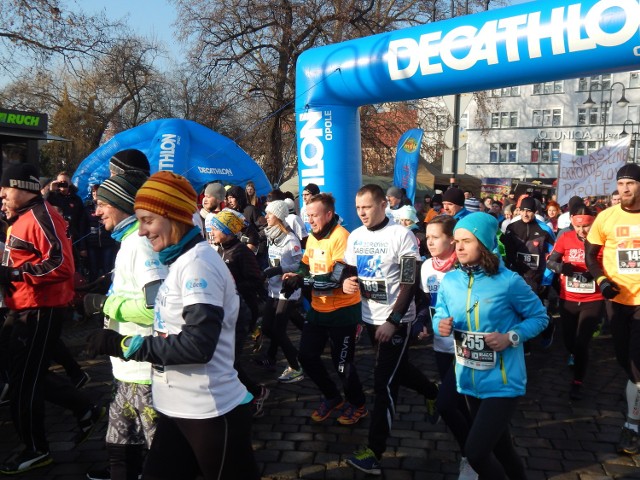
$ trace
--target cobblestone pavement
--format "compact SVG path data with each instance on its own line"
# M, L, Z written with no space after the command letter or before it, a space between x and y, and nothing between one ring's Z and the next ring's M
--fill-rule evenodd
M604 334L592 342L590 368L585 384L585 398L577 403L569 400L570 371L566 364L567 356L556 331L556 340L550 349L542 351L534 341L531 355L527 359L529 378L528 393L522 400L511 424L517 448L527 465L529 479L564 479L569 480L640 479L640 455L631 457L616 455L615 448L626 408L623 393L626 378L616 363L610 336ZM354 426L342 426L335 421L335 416L317 425L309 417L320 401L319 392L308 378L296 384L279 385L275 379L286 365L281 360L275 373L252 367L248 370L258 381L266 383L271 390L264 417L255 421L253 435L255 452L264 479L355 479L370 478L346 465L344 460L359 445L366 442L369 417ZM426 421L423 399L413 392L401 389L398 411L388 449L382 461L383 478L395 480L424 479L457 479L459 456L455 442L442 422L434 426ZM54 464L18 477L26 479L78 480L85 478L86 470L105 465L104 430L97 432L85 443L75 448L71 440L77 431L76 422L71 414L57 407L48 405L47 427ZM98 324L72 323L65 330L63 337L93 379L84 389L98 401L107 403L110 393L110 366L107 359L87 360L81 352L84 338ZM372 404L373 352L367 339L363 337L357 349L357 366L368 395L368 404ZM7 406L0 409L0 454L4 457L17 448L18 443ZM430 344L420 344L411 349L412 361L424 370L431 379L437 376ZM292 337L298 338L297 331L291 330Z

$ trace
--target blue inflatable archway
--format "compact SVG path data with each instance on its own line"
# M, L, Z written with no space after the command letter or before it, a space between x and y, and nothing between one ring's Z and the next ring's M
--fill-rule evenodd
M355 193L362 183L359 107L366 104L400 101L592 75L598 73L633 70L640 68L640 0L541 0L308 50L298 59L296 75L296 120L300 190L310 182L317 183L322 191L332 192L336 198L336 207L350 230L360 225L354 206Z
M84 198L89 194L90 185L100 183L109 176L109 159L120 150L135 148L145 153L150 161L151 174L161 170L168 170L185 176L198 192L206 184L215 180L219 180L226 184L245 186L249 180L254 182L257 194L261 196L269 193L272 189L270 182L258 164L232 140L192 121L177 119L164 119L153 121L116 134L113 138L97 149L81 163L74 174L72 182L78 187L80 196Z

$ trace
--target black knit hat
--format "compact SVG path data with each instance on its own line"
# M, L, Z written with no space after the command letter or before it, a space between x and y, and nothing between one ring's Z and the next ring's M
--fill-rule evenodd
M96 198L130 215L134 213L134 206L136 193L145 182L148 177L139 171L134 171L121 175L116 175L105 180L98 189Z
M6 187L15 188L35 193L40 193L41 187L39 180L39 172L37 167L29 163L11 164L5 168L0 181L0 187Z
M459 206L464 206L465 202L464 192L460 188L452 187L445 191L443 195L443 202L449 202Z
M303 191L307 191L312 195L316 195L320 193L320 190L318 186L314 183L309 183L304 187Z
M536 200L532 197L526 197L524 198L523 198L520 204L520 209L522 210L527 209L536 212Z
M627 163L617 171L616 180L625 179L629 179L640 182L640 165L633 163Z
M118 174L125 174L132 171L139 171L143 173L148 177L150 174L150 165L147 156L139 150L135 149L127 149L117 153L112 157L111 157L109 166L112 173Z

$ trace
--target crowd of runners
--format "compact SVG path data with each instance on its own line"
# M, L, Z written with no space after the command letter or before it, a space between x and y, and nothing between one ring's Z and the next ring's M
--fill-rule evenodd
M112 176L94 188L96 220L118 245L107 291L85 295L85 314L103 317L105 325L87 338L87 354L111 356L115 389L108 410L106 439L109 469L87 472L88 479L261 478L252 450L251 424L262 416L271 390L250 377L247 361L273 372L281 350L287 365L276 381L293 384L307 378L317 386L319 400L309 422L325 422L333 416L341 425L352 425L369 416L367 442L346 459L347 464L368 474L382 474L381 461L392 433L400 385L422 397L430 423L442 419L456 440L461 455L459 479L526 479L526 469L513 444L509 424L528 383L525 360L533 341L548 349L555 336L562 338L573 373L569 397L579 403L588 372L590 340L603 329L610 329L618 362L627 374L627 417L620 434L618 453L638 453L640 408L640 166L630 163L619 169L610 207L595 199L573 197L565 208L537 194L481 200L455 187L426 198L417 211L401 189L366 185L359 189L353 203L362 225L344 227L332 195L312 183L305 186L299 213L293 195L276 189L260 200L253 186L206 185L200 197L185 177L165 171L150 175L147 158L138 150L124 150L112 158ZM65 218L42 197L37 169L24 163L6 169L0 182L3 210L9 224L0 276L6 314L0 332L0 393L8 398L14 423L24 446L0 465L0 474L20 473L52 463L44 426L45 399L72 410L78 419L78 443L85 441L107 410L91 403L81 389L84 383L50 372L49 365L56 359L62 322L70 317L75 264ZM367 398L357 367L359 337L365 333L376 350L372 398ZM429 378L411 362L411 344L431 338L439 378ZM302 331L296 346L287 334L290 322ZM328 344L332 362L322 359ZM247 355L251 341L255 352Z

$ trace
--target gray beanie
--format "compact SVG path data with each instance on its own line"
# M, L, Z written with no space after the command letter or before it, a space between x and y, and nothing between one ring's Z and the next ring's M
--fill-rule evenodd
M285 222L287 217L289 213L289 208L283 200L274 200L276 201L269 202L265 210L267 213L271 213L283 222Z
M216 198L220 202L225 200L226 192L223 185L219 183L215 182L207 185L204 192L205 195L210 196Z

